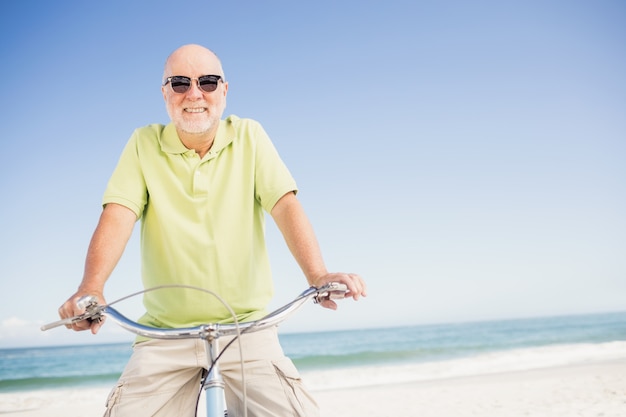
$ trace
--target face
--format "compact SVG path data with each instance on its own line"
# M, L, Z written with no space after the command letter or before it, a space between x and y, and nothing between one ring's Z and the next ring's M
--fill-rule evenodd
M226 105L226 98L228 87L228 83L220 81L215 91L207 93L199 88L196 80L192 80L190 88L184 93L177 93L172 90L170 83L162 87L162 93L166 104L167 112L179 133L197 135L209 134L214 135ZM185 76L194 79L204 75L224 75L219 60L211 51L196 45L189 45L180 48L171 55L166 64L164 78L172 76Z

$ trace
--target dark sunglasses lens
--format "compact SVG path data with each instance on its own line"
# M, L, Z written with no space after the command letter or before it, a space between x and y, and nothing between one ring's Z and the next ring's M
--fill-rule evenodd
M212 92L216 90L220 77L210 76L204 76L199 78L199 86L203 91L208 92Z
M171 84L172 90L177 93L184 93L189 89L191 81L189 78L185 77L172 77L170 82Z

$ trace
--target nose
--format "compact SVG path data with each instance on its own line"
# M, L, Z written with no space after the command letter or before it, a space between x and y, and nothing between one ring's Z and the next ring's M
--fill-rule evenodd
M203 92L199 87L199 81L196 79L192 79L191 82L190 86L188 90L185 94L189 97L191 98L198 97L202 98L203 96Z

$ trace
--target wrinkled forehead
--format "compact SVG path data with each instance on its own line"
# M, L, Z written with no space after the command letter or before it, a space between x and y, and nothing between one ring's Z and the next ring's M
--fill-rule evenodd
M202 75L220 75L224 77L222 66L220 60L215 54L208 50L192 48L194 49L182 49L176 51L169 56L165 64L164 73L164 78L175 75L182 75L192 77L198 77Z

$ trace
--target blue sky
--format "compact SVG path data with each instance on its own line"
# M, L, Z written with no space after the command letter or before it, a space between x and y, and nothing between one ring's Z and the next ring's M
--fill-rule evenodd
M284 326L288 332L613 311L626 309L626 6L620 1L433 2L411 1L224 2L194 1L177 4L161 1L41 2L27 1L5 4L0 20L3 92L0 96L4 134L0 181L3 198L0 208L1 245L0 347L131 339L110 324L98 339L61 330L40 334L38 325L55 319L58 306L74 291L81 278L85 251L99 215L102 192L124 144L137 126L168 121L160 92L163 63L170 51L185 43L201 43L220 55L230 84L226 113L261 121L300 185L300 198L315 226L329 269L358 272L368 281L370 296L361 302L346 301L336 313L309 306ZM267 233L277 285L274 307L304 289L305 282L270 219ZM134 237L106 289L109 301L139 289L138 240ZM140 314L140 300L119 307L131 316Z

